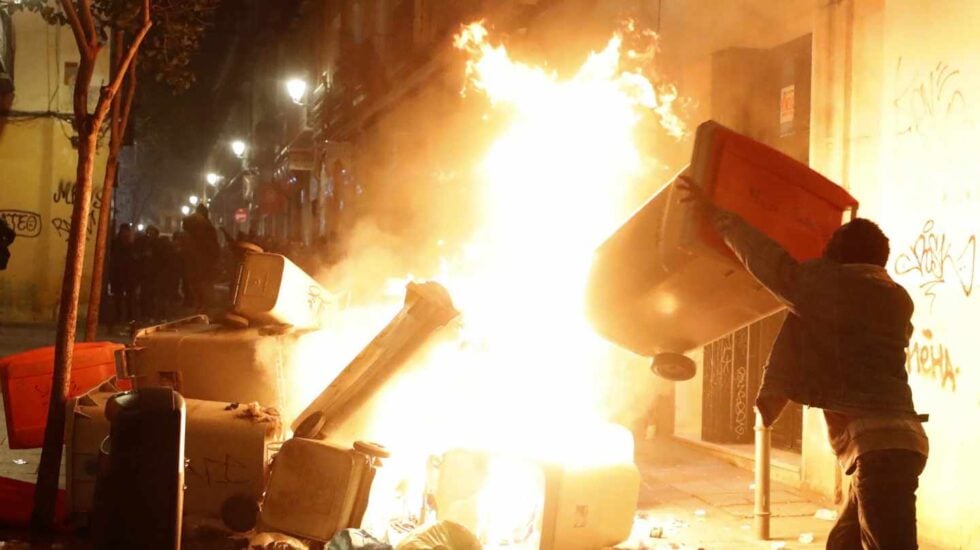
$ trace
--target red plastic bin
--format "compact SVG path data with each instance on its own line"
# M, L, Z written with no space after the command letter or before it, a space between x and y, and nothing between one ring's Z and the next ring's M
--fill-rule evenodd
M2 389L9 449L37 448L42 447L50 398L50 390L54 360L54 346L49 346L15 354L0 359L0 385ZM116 374L114 352L123 348L122 344L109 342L76 343L74 349L69 394L69 398L85 393Z
M608 339L639 354L654 357L666 353L682 353L705 344L779 310L783 305L744 269L710 224L693 213L691 202L682 202L683 194L672 184L665 186L617 230L596 252L590 277L587 300L590 320L598 332ZM817 258L848 212L855 214L858 202L840 187L803 164L759 142L710 121L698 126L691 164L685 173L712 196L718 206L736 213L784 247L795 258L802 261Z
M18 529L25 529L29 527L33 507L36 484L4 477L0 477L0 527ZM59 490L56 497L55 520L55 526L58 531L68 531L66 501L67 496L65 490Z

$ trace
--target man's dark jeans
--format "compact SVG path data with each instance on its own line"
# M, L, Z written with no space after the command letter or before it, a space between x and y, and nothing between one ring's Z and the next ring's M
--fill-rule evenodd
M918 477L925 465L926 458L919 453L905 450L882 450L868 452L858 457L846 506L828 537L827 548L831 550L901 550L917 548L916 511L916 499L915 492L918 486Z

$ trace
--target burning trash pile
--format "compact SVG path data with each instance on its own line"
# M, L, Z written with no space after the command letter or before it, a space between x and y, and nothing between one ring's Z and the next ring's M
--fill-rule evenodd
M655 85L642 71L654 48L638 52L624 47L625 32L651 39L628 26L569 77L514 60L502 45L491 43L484 25L465 26L454 43L468 57L466 93L479 93L502 126L477 170L480 213L470 242L456 254L447 253L436 271L407 279L400 311L388 303L368 307L375 322L385 312L389 321L350 361L351 345L363 346L379 325L355 322L356 314L284 257L255 251L245 257L232 311L218 319L198 316L142 330L124 351L109 346L87 364L77 350L72 376L79 389L67 410L67 526L88 526L99 545L174 546L183 534L235 533L254 547L405 548L602 548L624 540L630 535L640 484L630 431L608 422L596 394L608 378L607 366L628 356L598 337L585 320L582 301L593 251L633 208L630 186L648 176L648 162L633 139L636 127L646 117L679 136L682 126L672 112L673 89ZM8 425L25 414L8 400Z
M409 549L445 548L582 549L659 546L661 534L673 528L635 517L640 487L631 432L614 422L602 393L610 384L612 367L654 356L654 371L671 380L691 377L694 367L681 353L779 307L774 297L760 290L717 238L698 225L671 185L635 212L634 185L651 174L634 134L643 119L653 119L673 135L683 131L671 108L675 92L652 82L641 66L653 50L626 50L621 32L568 78L515 60L479 23L464 27L455 44L469 56L467 90L480 92L503 121L478 169L478 227L458 254L447 253L434 272L398 281L404 300L351 306L282 256L253 251L244 257L231 311L215 321L201 315L141 330L128 348L102 343L77 345L72 375L74 394L67 411L64 528L88 526L98 547L178 547L182 534L233 536L252 548ZM786 226L771 232L792 254L805 259L820 249L854 199L800 164L710 121L700 126L689 175L727 206L763 227ZM35 350L0 362L10 447L40 447L46 421L47 399L33 388L50 387L50 350ZM742 198L793 194L810 221ZM688 311L710 311L706 318L681 315L681 302ZM805 180L808 196L786 184ZM601 338L598 333L639 355L632 355ZM761 172L759 158L778 169Z

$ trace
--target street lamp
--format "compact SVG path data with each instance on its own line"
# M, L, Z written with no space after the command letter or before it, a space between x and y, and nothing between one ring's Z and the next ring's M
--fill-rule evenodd
M206 176L206 182L212 186L216 186L220 180L220 176L213 172L209 172Z
M189 206L184 204L181 208L181 213L185 216L189 215L191 210Z
M146 229L145 224L141 223L137 224L137 230L138 232L142 232Z
M195 206L197 206L200 201L199 197L195 195L191 195L188 200L189 200L190 205Z
M246 146L245 142L239 139L237 139L231 142L231 148L234 154L239 158L243 158L246 150Z
M307 83L305 80L298 78L292 78L286 82L286 89L289 96L293 102L298 105L303 105L303 99L307 90Z

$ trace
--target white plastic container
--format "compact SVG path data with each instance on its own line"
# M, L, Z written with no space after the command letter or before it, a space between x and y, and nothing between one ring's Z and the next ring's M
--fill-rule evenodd
M304 271L282 255L267 253L250 253L245 255L234 298L233 312L256 324L284 324L299 328L314 328L318 326L325 307L331 298L327 291Z

